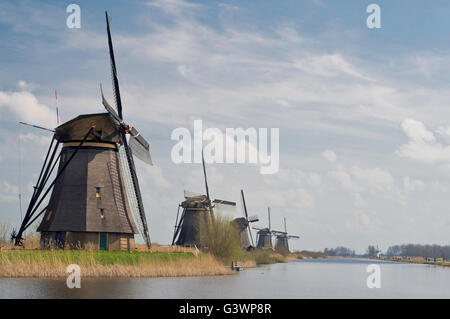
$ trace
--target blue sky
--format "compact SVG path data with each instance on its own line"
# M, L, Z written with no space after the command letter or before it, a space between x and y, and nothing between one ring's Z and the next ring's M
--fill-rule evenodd
M104 15L106 9L112 17L112 31L124 106L124 116L150 140L155 166L138 165L152 240L166 244L170 239L178 203L183 199L183 189L202 191L201 168L198 164L175 165L171 162L170 151L175 142L170 140L171 131L179 126L192 128L194 118L211 127L280 127L280 170L278 174L263 177L255 165L211 164L208 169L213 196L239 201L239 189L244 188L251 214L259 214L264 225L266 206L272 206L274 227L281 228L282 217L287 217L290 230L303 238L291 244L297 249L320 249L342 245L362 251L370 244L378 244L384 250L390 245L409 242L447 244L450 225L447 200L450 190L450 90L449 2L445 1L373 1L381 6L382 29L368 29L366 7L371 1L226 1L149 0L145 1L77 1L81 8L81 29L67 29L65 7L72 2L18 1L0 1L0 110L1 114L0 143L4 152L0 154L0 220L13 225L19 222L17 193L22 189L25 205L50 139L48 134L16 124L21 120L48 127L55 127L54 89L58 89L61 117L64 122L79 114L103 111L99 93L99 82L103 83L108 100L112 100ZM22 150L21 162L19 155L19 136Z

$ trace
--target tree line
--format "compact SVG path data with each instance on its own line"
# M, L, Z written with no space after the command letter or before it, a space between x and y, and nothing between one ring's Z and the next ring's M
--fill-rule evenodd
M353 257L356 255L355 250L351 250L350 248L344 247L338 247L334 248L325 248L324 250L324 254L328 256L336 256Z
M389 257L396 256L422 257L427 258L441 258L450 259L450 245L446 245L442 246L434 244L432 245L408 244L401 245L390 246L384 254ZM364 254L356 254L354 250L346 247L326 248L324 250L324 254L328 256L357 257L355 256L363 257L376 258L381 251L378 247L379 246L369 245Z
M441 258L450 259L450 245L446 245L442 246L434 244L432 245L408 244L401 245L395 245L388 248L386 252L386 256L408 256L413 257L436 258Z

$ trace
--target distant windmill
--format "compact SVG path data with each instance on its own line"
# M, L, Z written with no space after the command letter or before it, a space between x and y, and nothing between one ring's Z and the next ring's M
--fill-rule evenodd
M196 195L190 192L185 192L185 200L180 204L178 208L174 232L173 236L172 245L187 246L195 245L200 247L199 238L199 231L198 226L201 218L205 219L212 218L214 215L213 210L216 205L223 205L236 206L235 202L216 199L212 201L210 199L209 190L204 159L202 151L202 162L206 195ZM181 216L179 216L180 208L183 208Z
M108 112L102 113L81 115L57 127L53 137L26 213L19 230L14 236L15 244L20 246L23 242L23 232L43 214L38 230L41 234L41 247L58 247L81 248L90 246L102 250L128 250L134 248L134 234L139 233L134 220L138 221L138 226L147 246L151 248L151 243L140 189L133 157L133 155L151 165L149 145L136 129L123 122L122 105L116 67L107 12L105 12L106 18L108 42L114 92L117 112L108 103L102 94L102 102ZM55 178L50 182L51 175L58 162L59 166ZM42 204L50 192L51 196L47 204ZM56 156L60 143L62 148L58 156Z
M288 240L291 239L297 239L301 237L293 235L288 235L286 222L286 218L284 218L284 226L285 230L284 232L274 231L272 233L276 238L275 250L280 251L285 251L289 252L289 247Z
M236 225L239 231L240 237L240 244L241 248L246 249L250 249L254 248L254 244L252 235L250 227L250 223L259 221L258 216L253 216L249 217L248 214L244 194L243 190L241 190L241 198L244 215L244 217L235 218L232 222ZM251 241L249 241L249 235Z
M259 228L253 227L253 229L258 230L257 235L257 248L272 248L272 233L271 226L270 211L270 207L268 207L268 227L266 228Z

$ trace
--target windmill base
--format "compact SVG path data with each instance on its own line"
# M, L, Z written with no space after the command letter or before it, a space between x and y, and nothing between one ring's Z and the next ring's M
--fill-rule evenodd
M134 234L114 233L86 232L41 232L40 245L40 249L79 249L102 250L117 250L134 251L135 247Z

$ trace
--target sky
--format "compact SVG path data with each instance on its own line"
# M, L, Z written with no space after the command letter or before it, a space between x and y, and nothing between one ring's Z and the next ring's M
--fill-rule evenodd
M171 242L178 204L183 200L183 190L204 192L201 164L175 164L171 158L171 149L177 142L170 139L173 129L184 127L192 131L194 120L202 120L204 128L279 128L280 168L276 174L262 175L257 164L207 164L207 174L212 197L240 202L240 189L244 189L249 215L259 215L258 227L267 225L267 206L271 207L273 229L282 229L284 216L290 233L302 237L289 243L292 249L322 250L327 247L346 246L363 253L368 245L377 245L384 251L391 245L404 243L449 244L450 222L448 203L450 192L450 35L449 1L336 1L315 0L293 1L203 1L172 0L125 1L0 1L0 7L0 178L0 221L17 228L20 223L19 192L22 196L22 211L26 208L51 138L51 133L19 125L23 121L50 128L56 127L54 90L57 89L61 120L65 122L81 114L103 112L99 87L102 82L107 100L113 102L104 12L109 11L125 120L140 130L150 144L154 167L136 161L152 241L164 244ZM366 25L367 7L372 2L381 7L381 29L369 29ZM68 29L66 7L73 2L81 7L81 29ZM236 211L227 214L242 216L239 203Z

